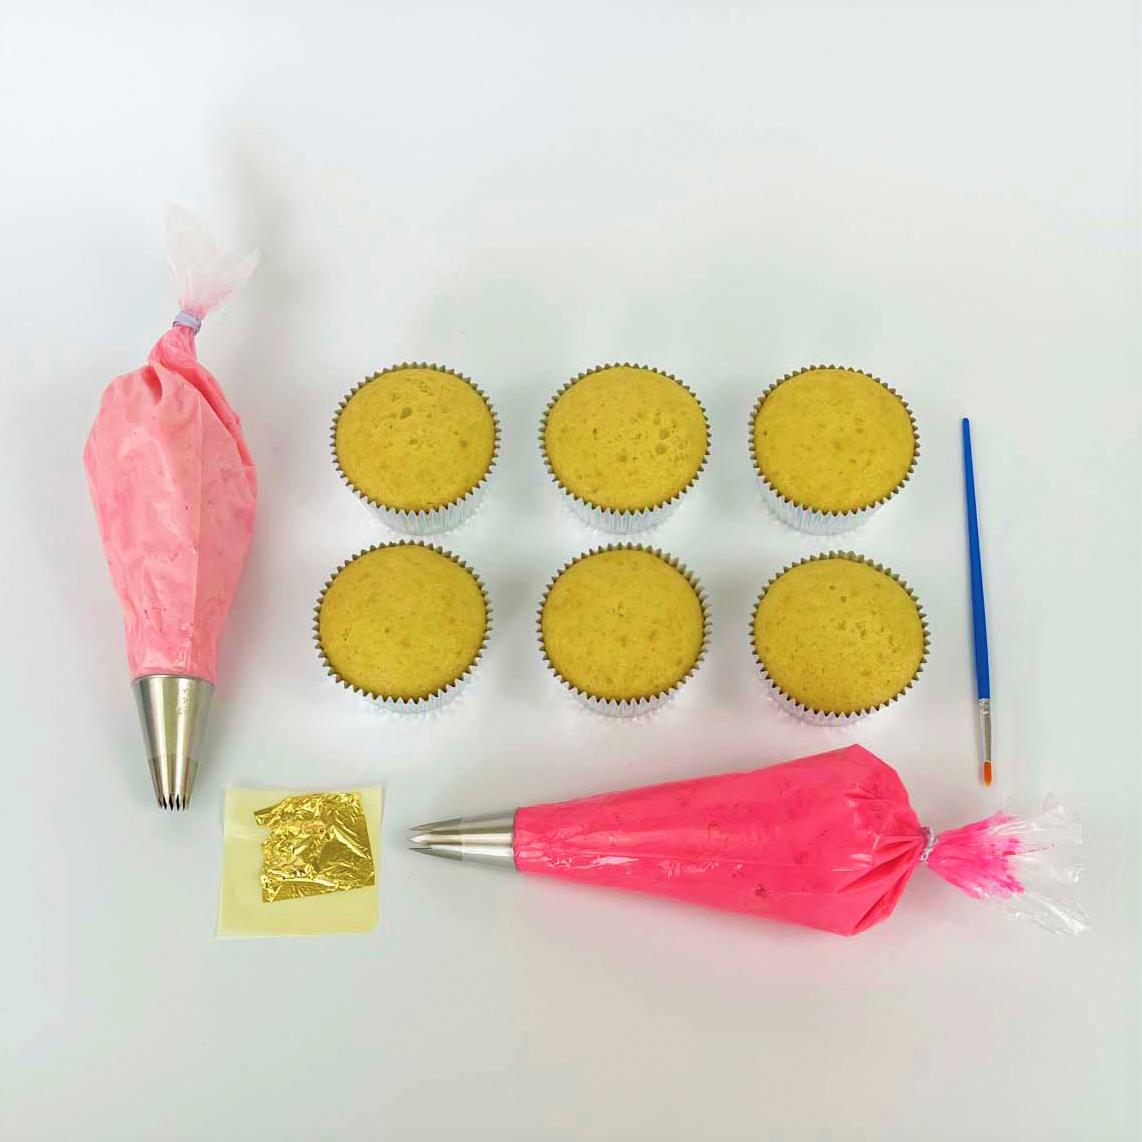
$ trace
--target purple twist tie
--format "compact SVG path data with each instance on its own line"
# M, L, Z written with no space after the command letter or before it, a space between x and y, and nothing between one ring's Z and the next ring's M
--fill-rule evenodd
M172 325L176 326L180 325L185 326L191 329L193 334L197 334L201 326L201 319L184 309L180 311L174 320Z

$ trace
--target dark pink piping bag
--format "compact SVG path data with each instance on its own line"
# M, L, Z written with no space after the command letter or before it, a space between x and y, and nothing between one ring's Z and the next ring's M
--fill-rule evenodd
M919 822L896 770L863 748L855 745L767 768L656 785L481 817L456 818L417 827L408 839L415 851L609 888L617 888L852 936L889 917L914 872L922 865L971 896L1062 933L1080 933L1088 923L1069 893L1078 875L1082 834L1074 818L1050 798L1039 815L1028 818L1004 810L976 823L937 834Z

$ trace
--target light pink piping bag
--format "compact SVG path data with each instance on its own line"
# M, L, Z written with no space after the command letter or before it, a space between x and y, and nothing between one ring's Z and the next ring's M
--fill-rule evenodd
M257 254L222 256L202 222L183 208L168 204L165 216L166 245L181 308L171 328L155 343L146 365L113 380L106 388L84 451L84 465L112 579L124 613L127 657L157 799L161 808L184 809L190 798L215 677L218 642L250 545L256 510L256 473L238 419L213 376L197 360L195 337L205 317L245 284L257 264Z
M662 784L482 817L454 818L416 827L408 839L415 851L609 888L617 888L847 935L861 933L890 916L912 875L922 864L964 892L1057 932L1075 934L1089 925L1069 892L1078 877L1082 834L1073 816L1051 799L1034 818L1003 811L974 824L937 834L919 823L897 772L867 750L857 745L762 769Z

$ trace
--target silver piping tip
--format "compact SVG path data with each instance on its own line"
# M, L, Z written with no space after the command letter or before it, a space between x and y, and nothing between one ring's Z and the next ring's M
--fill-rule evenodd
M214 687L211 683L195 677L176 675L147 675L134 680L133 687L157 802L160 808L178 811L188 808L198 767L198 758Z
M410 850L451 860L484 864L497 867L515 867L513 841L515 810L506 812L470 817L457 817L419 825L409 830L408 842Z

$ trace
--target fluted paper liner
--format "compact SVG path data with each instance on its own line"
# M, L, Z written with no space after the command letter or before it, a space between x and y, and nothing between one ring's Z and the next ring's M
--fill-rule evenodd
M536 626L540 653L547 668L563 689L589 708L599 713L615 717L632 717L653 711L675 696L696 672L707 654L711 633L711 621L708 601L705 591L697 577L676 558L656 548L642 544L620 543L596 547L568 561L552 576L545 589L538 608ZM702 640L695 660L684 676L667 689L649 697L633 699L611 699L598 697L577 688L561 675L548 656L542 630L543 611L549 594L557 580L573 565L594 555L615 550L629 550L642 551L652 554L682 574L696 594L701 608L703 624Z
M313 615L311 633L320 661L327 675L338 688L350 691L366 701L371 708L402 713L425 713L439 708L454 698L470 681L490 642L493 626L493 611L485 584L471 566L454 554L437 545L418 540L401 540L390 543L376 544L360 551L340 564L325 582L318 596ZM403 546L418 546L427 548L449 559L472 575L480 591L485 607L485 630L483 639L472 661L461 675L424 698L404 699L377 694L354 685L340 676L326 655L320 638L320 613L325 594L339 573L353 562L365 555L380 549Z
M774 515L783 522L802 532L819 535L833 535L845 533L860 526L903 489L915 470L920 452L920 442L915 415L902 395L879 378L863 370L830 364L807 366L786 374L767 388L753 405L748 424L748 448L760 495ZM777 387L796 376L821 369L836 369L865 376L879 384L902 403L911 423L914 446L911 465L894 489L871 505L841 512L819 510L789 498L779 491L762 472L755 448L754 427L762 404Z
M917 595L905 581L890 569L854 552L833 551L807 557L790 564L772 577L758 596L751 611L749 623L749 644L755 665L771 696L792 715L800 720L820 725L835 726L856 722L898 701L917 681L929 656L930 644L929 626ZM923 633L923 647L920 661L911 679L897 694L883 703L851 712L840 714L821 711L801 703L779 687L769 674L758 652L755 633L757 612L765 595L775 582L791 570L807 563L831 559L842 559L866 565L890 577L902 587L916 605Z
M499 456L501 437L499 418L487 394L467 376L448 367L422 362L405 362L369 375L352 388L340 401L333 418L330 434L330 447L335 470L344 484L361 502L369 514L395 531L420 536L440 533L454 528L474 514L485 497L488 482ZM336 446L336 430L341 413L358 390L379 377L406 369L432 370L454 376L464 381L480 396L492 417L494 434L492 454L484 475L469 491L446 504L432 509L418 510L400 509L388 506L370 497L355 485L342 468Z
M709 419L705 409L697 395L680 379L660 369L635 363L624 362L600 365L579 374L564 384L551 398L546 405L539 428L539 441L541 457L548 476L572 512L585 523L600 530L614 534L627 535L646 531L658 526L673 513L697 481L708 461L711 443ZM598 505L577 495L564 485L553 468L546 447L546 426L552 409L561 396L576 383L586 377L612 368L631 368L655 373L675 382L695 400L702 415L706 436L706 447L697 469L686 485L671 497L656 504L640 509L614 509Z

